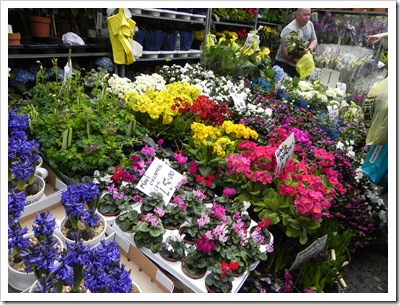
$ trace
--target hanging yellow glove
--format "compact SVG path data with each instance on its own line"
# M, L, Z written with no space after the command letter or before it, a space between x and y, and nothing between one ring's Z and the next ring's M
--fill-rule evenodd
M113 59L116 64L126 64L128 65L134 63L134 57L132 51L132 44L134 33L134 29L136 25L135 21L125 16L124 9L120 8L117 14L112 16L107 17L107 24L111 42L113 53Z

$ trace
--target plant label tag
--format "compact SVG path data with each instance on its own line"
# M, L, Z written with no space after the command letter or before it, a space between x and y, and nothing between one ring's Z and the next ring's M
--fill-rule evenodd
M336 88L341 90L345 93L346 93L346 89L347 89L346 83L338 82L336 86Z
M294 262L290 268L289 271L295 268L303 262L309 258L313 256L318 253L325 247L328 235L327 234L323 236L314 241L311 245L302 251L298 253Z
M291 133L289 137L283 142L281 144L275 152L276 160L277 165L275 173L275 177L277 177L290 159L292 158L294 149L295 143L294 133Z
M332 122L336 124L338 123L339 115L339 110L336 104L332 106L327 106L329 119Z
M230 95L232 98L234 103L234 107L238 110L240 111L246 109L246 103L243 95L241 94L234 93L230 93Z
M97 29L101 29L102 28L102 24L103 14L101 12L97 12L96 17L96 27Z
M320 83L327 86L331 88L336 88L338 81L339 81L340 73L339 71L331 70L332 69L323 68L321 72L321 78Z
M151 192L160 193L162 194L165 204L168 204L171 198L175 191L177 184L181 181L183 177L180 173L176 171L166 164L159 159L155 158L137 185L137 189L149 196Z

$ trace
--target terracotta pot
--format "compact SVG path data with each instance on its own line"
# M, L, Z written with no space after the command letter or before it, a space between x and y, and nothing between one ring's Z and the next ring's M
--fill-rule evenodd
M187 276L192 279L199 279L205 276L206 272L207 272L207 268L203 268L205 269L198 272L196 272L192 271L185 262L187 257L185 257L182 261L181 265L181 269L183 273Z
M31 33L33 37L45 38L50 36L50 27L51 21L50 17L30 16L28 18L31 28Z
M161 257L167 261L171 262L175 262L183 260L182 259L181 257L180 259L166 256L161 250L159 253Z
M208 293L215 293L215 291L214 291L212 286L210 287L206 282L205 285ZM230 285L229 293L231 291L233 286L231 282L229 283Z
M20 41L21 39L21 34L19 33L14 33L10 34L9 32L8 37L8 44L11 45L21 45Z
M186 243L190 245L192 245L196 244L196 240L193 240L195 241L186 238L186 234L183 240ZM180 226L179 233L181 235L185 234L185 232L188 227L186 226L182 226L181 228Z
M372 8L371 10L375 12L386 12L387 10L387 8Z

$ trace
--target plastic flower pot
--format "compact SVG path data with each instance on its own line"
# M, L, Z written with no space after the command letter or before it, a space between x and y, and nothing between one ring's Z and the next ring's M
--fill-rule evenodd
M171 32L173 33L165 33L163 41L161 46L161 50L165 50L170 51L176 50L175 49L177 37L177 33L175 32Z
M152 32L148 32L146 33L146 37L144 42L143 49L149 51L159 51L164 38L165 33L160 31L154 31Z
M181 39L180 46L180 50L186 51L190 50L190 48L194 40L194 34L191 32L181 32L180 35Z
M134 40L143 46L146 36L146 32L142 30L138 30L140 31L135 32L135 34L133 38Z

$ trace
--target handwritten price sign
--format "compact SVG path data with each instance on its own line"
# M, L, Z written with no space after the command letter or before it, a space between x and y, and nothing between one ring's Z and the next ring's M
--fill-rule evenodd
M182 180L183 176L179 173L157 158L155 158L149 167L146 172L137 185L137 189L149 196L151 192L162 193L164 201L167 205L175 191L177 184Z
M292 134L283 142L282 143L275 152L277 167L275 173L275 177L277 177L288 162L291 158L292 158L294 149L295 143L294 133L290 133Z

